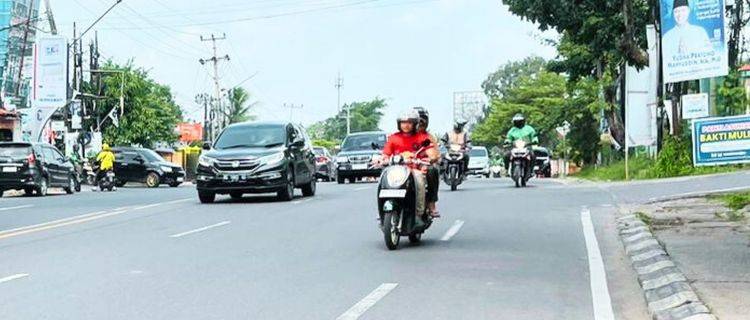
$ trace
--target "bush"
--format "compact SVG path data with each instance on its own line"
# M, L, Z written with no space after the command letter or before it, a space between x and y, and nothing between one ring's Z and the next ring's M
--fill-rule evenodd
M662 150L657 157L655 164L651 171L650 177L655 178L661 178L681 176L691 174L693 170L693 165L691 155L691 140L673 136L665 137Z

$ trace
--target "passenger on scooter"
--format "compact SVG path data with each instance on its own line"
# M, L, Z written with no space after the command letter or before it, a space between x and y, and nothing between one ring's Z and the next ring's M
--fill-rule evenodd
M511 148L512 144L517 140L523 140L527 142L529 148L534 145L539 143L536 131L532 126L526 124L526 120L523 114L518 113L512 118L513 127L508 132L504 144L508 149L505 154L504 161L506 172L508 172L510 162ZM533 152L531 152L531 163L535 162L535 156Z
M94 186L97 186L102 178L104 178L107 172L113 170L114 164L115 156L111 149L109 145L105 143L102 145L102 149L96 157L96 162L99 163L99 167L94 184Z
M470 158L469 156L469 152L472 146L471 136L468 132L464 131L464 127L468 123L464 121L456 121L452 131L445 134L442 140L446 147L450 147L452 145L459 145L464 153L463 162L463 170L465 173L468 172L468 167Z
M400 116L397 120L398 132L390 135L382 151L383 155L382 162L386 164L392 155L401 155L405 158L409 159L421 156L414 153L420 150L424 141L432 141L429 134L418 131L419 121L419 116L416 111L412 110ZM436 163L440 158L440 154L435 145L431 143L423 151L424 156L428 159L430 163ZM433 217L439 217L438 211L434 207L434 202L432 208L428 205L428 209ZM427 190L435 190L438 186L431 184L431 179L427 179Z
M440 170L438 166L439 159L441 159L441 155L439 153L439 149L434 149L438 151L437 158L433 164L429 167L426 175L428 187L426 198L428 209L435 215L439 215L436 205L438 197L440 178ZM419 120L418 133L429 135L431 142L434 146L438 145L437 139L426 131L429 126L429 112L425 109L421 107L417 107L415 110L419 115Z

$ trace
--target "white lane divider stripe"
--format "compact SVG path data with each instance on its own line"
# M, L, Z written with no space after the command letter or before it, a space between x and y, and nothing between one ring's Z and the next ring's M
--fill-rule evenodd
M464 221L460 220L456 220L454 223L447 231L441 239L441 241L449 241L452 237L456 235L464 224Z
M28 208L33 207L33 205L23 205L19 206L9 207L4 208L0 208L0 211L8 211L12 210Z
M17 274L2 278L0 278L0 283L8 282L14 280L22 278L29 276L29 274L21 273L22 274Z
M613 320L615 319L611 303L610 293L609 293L604 265L603 261L596 237L589 209L584 207L581 212L581 219L588 257L591 291L593 303L594 320Z
M338 320L355 320L362 316L365 312L383 298L394 289L398 286L398 283L384 283L377 288L341 315L335 319Z
M170 235L171 238L177 238L192 234L201 232L205 231L222 226L226 225L231 223L231 221L223 221L223 222L195 229L181 233Z
M356 191L359 191L371 189L371 187L369 186L365 186L367 187L359 187L352 190Z

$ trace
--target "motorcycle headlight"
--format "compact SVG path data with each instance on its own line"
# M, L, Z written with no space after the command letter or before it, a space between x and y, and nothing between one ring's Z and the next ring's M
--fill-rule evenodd
M349 161L348 157L344 156L340 156L336 157L336 162L339 163L345 163Z
M201 155L198 160L199 165L201 166L208 167L213 166L213 165L216 160L213 158L202 155Z
M280 153L277 153L259 158L259 162L263 164L268 166L277 164L284 160L284 153L282 152L278 152Z
M408 170L404 167L392 167L388 169L385 178L388 186L396 188L401 186L405 183L409 176Z
M163 172L169 173L173 171L174 170L170 167L166 166L162 166L160 167Z

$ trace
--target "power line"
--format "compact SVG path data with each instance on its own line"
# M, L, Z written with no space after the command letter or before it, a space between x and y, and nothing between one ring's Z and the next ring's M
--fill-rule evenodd
M275 18L299 15L343 8L359 6L365 4L377 2L381 0L361 0L354 2L345 4L333 5L310 9L294 11L284 13L263 15L252 17L220 20L190 24L176 25L167 26L173 28L201 26L217 25L251 21L271 19ZM152 29L148 27L136 27L134 28L114 28L112 29L125 30L137 30Z

